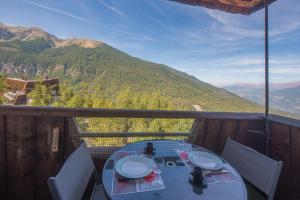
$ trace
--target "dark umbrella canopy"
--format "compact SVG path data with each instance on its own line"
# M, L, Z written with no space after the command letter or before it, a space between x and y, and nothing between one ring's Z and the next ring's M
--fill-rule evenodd
M240 14L249 15L259 10L265 6L265 0L171 0L169 1L173 1L192 5L205 7L207 8L220 10L232 13L236 13ZM267 0L269 5L270 4L272 3L277 0Z

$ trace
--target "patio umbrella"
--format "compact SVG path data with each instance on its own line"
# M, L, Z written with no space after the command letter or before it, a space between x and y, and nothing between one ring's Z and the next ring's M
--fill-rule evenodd
M207 8L220 10L232 13L237 13L247 15L251 14L265 7L266 3L265 4L265 0L171 0L169 1L173 1L192 5L205 7ZM268 0L268 5L272 3L277 0Z

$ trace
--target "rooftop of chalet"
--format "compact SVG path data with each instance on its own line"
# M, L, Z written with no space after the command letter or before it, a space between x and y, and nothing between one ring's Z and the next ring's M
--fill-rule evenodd
M32 89L36 83L40 83L48 86L57 85L59 85L59 80L55 78L56 79L50 79L46 78L46 79L40 81L32 80L25 80L17 78L6 78L6 83L8 87L9 90L14 90L26 92L26 93Z

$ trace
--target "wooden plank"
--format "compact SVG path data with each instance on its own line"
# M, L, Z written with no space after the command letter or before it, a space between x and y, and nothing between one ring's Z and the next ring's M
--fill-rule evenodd
M208 149L214 152L216 152L217 151L218 143L221 132L221 120L206 120L206 125L205 136L203 146Z
M281 124L275 123L271 123L271 149L270 154L271 152L271 157L276 160L282 160L284 164L277 189L277 196L275 196L279 199L291 199L292 195L291 190L291 178L292 174L291 169L291 165L290 138L290 129L288 125Z
M233 139L236 133L236 131L238 123L236 120L223 120L222 130L219 141L218 150L219 155L222 151L226 143L228 137L232 138Z
M47 183L48 178L57 174L63 163L64 159L64 141L65 127L64 118L56 117L58 118L52 117L38 117L37 122L37 149L36 172L36 188L37 192L36 197L37 199L50 200L51 196ZM59 132L59 143L58 152L52 151L52 147L53 131L54 128L58 128Z
M248 134L247 138L248 138L246 142L248 146L263 154L266 154L266 133L264 131L254 130L248 130Z
M5 127L5 120L4 116L0 116L0 195L1 199L7 199L7 186L6 161L6 146Z
M19 199L35 199L35 187L34 189L35 181L35 140L35 121L34 117L24 116L6 116L6 127L7 149L7 164L8 186L8 194L10 200Z
M185 136L187 137L191 135L191 133L187 132L91 132L79 132L80 137L89 138L105 138L109 137L113 138L117 137L153 137L157 136L158 137L162 137L166 136L171 137Z
M247 144L249 137L248 139L249 130L259 130L263 131L264 129L264 121L262 120L241 120L240 122L238 131L235 137L235 140L243 144L248 145L248 142Z
M197 118L200 119L236 119L259 120L263 120L265 116L261 113L244 113L222 112L209 112L187 111L178 111L156 110L141 110L119 109L111 109L89 108L74 108L52 107L44 107L22 106L10 106L6 105L4 106L0 106L0 114L19 115L35 116L60 117L108 117L117 118L121 117L130 118L165 118L184 119L188 118L193 119Z
M291 118L283 116L277 115L269 115L268 120L268 121L273 122L275 122L288 125L294 127L300 128L300 121L299 119Z
M251 122L247 120L242 120L244 121L240 121L239 128L237 133L235 137L235 140L239 142L239 143L246 144L246 140L248 131L249 130L251 126Z
M300 198L300 190L298 188L294 188L293 191L293 200L299 200Z
M298 190L300 190L300 151L300 129L298 128L292 127L291 130L291 144L292 162L292 186Z

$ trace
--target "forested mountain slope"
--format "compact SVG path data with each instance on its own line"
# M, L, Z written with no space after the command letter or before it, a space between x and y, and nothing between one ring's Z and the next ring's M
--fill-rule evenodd
M2 74L11 77L25 77L30 79L34 79L45 76L59 78L62 84L61 88L62 98L57 102L52 102L52 105L121 108L156 109L179 109L191 110L193 103L201 106L204 111L261 111L261 107L254 103L231 93L225 90L200 81L194 77L164 65L154 63L146 61L133 57L110 46L102 42L82 39L73 39L63 40L47 33L38 28L11 27L2 24L0 27L0 70Z

